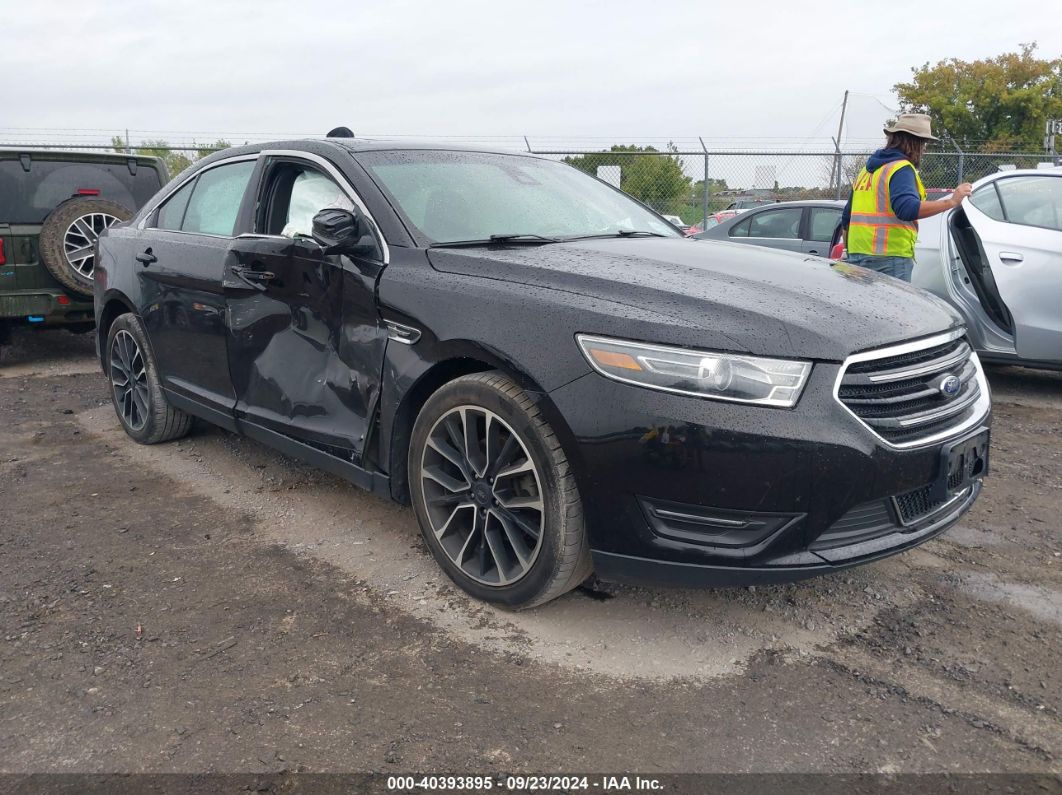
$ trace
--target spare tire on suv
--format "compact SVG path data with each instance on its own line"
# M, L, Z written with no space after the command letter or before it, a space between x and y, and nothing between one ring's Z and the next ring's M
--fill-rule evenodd
M42 224L39 239L41 261L59 283L76 294L91 296L93 291L93 272L95 265L95 244L100 232L116 223L129 220L133 216L133 211L113 201L90 198L74 198L60 204L49 214Z

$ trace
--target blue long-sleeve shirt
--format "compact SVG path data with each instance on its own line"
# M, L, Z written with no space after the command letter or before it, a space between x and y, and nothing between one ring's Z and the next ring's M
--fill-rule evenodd
M902 168L890 177L890 201L893 213L902 221L917 221L921 203L913 169ZM871 155L866 164L867 170L872 173L885 164L899 160L909 159L902 151L894 148L884 148L878 150ZM850 221L852 202L851 191L841 219L842 228L847 229Z

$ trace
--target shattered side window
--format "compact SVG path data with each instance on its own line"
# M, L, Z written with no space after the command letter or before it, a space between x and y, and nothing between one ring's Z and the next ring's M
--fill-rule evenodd
M184 215L182 231L221 236L229 236L233 234L238 213L246 188L256 164L252 161L244 161L210 168L199 176Z

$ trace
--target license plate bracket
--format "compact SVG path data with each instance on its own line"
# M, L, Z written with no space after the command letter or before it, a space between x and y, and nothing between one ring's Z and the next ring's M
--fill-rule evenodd
M970 435L960 440L944 446L941 451L939 474L932 488L931 498L942 501L966 489L973 480L981 478L988 474L989 463L990 429L982 427Z

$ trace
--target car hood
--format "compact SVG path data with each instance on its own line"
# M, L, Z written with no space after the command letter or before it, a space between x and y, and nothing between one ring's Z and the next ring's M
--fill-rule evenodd
M854 352L933 334L962 324L959 316L945 303L923 291L889 277L843 263L759 247L720 242L651 238L611 238L532 246L429 250L429 259L436 270L566 292L565 303L587 313L579 331L755 354L839 361Z

